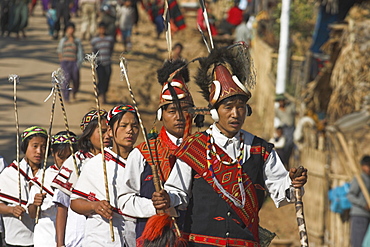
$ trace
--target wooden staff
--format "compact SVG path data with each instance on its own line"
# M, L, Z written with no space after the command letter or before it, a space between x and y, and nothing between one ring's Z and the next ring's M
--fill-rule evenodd
M142 120L135 98L127 73L127 71L125 65L126 59L123 57L120 58L120 63L121 73L124 77L126 81L129 92L133 102L133 105L136 111L139 121L143 136L148 148L151 160L152 165L151 166L153 178L153 182L155 187L155 189L158 193L162 188L163 190L162 185L160 181L158 173L158 169L154 161L154 157L151 150L149 141L147 137L147 133L146 129L143 124Z
M60 102L62 112L63 112L64 121L68 139L69 144L73 161L77 176L79 176L80 173L74 153L74 152L71 140L70 133L67 116L63 101L63 99L61 93L60 84L64 79L63 73L61 69L57 69L59 70L53 72L52 74L52 78L55 83L56 87Z
M210 28L210 26L207 12L205 4L205 1L203 0L199 0L201 6L204 19L207 29L209 36L211 47L211 49L214 49L214 47L212 35Z
M172 58L172 41L171 30L170 15L168 7L168 1L166 0L164 3L164 12L163 16L165 28L165 32L166 36L167 45L169 60Z
M17 107L17 93L16 86L19 82L19 76L14 74L13 75L9 75L9 82L13 83L13 89L14 107L15 115L16 135L16 160L18 171L18 186L19 206L21 206L21 178L20 174L19 151L19 138L20 134L19 127L19 121ZM20 215L19 218L20 221L22 219Z
M52 88L52 92L51 93L53 96L53 98L51 110L50 121L47 140L46 147L46 149L44 158L43 171L41 179L41 183L40 192L38 193L42 194L44 183L45 173L47 165L47 158L49 154L49 150L51 139L52 126L54 117L55 106L56 98L57 89L56 91L56 85L54 84ZM41 205L37 207L36 214L35 223L38 224L39 216L40 215ZM49 97L44 101L45 102L47 101Z
M108 181L106 165L105 157L104 153L103 136L101 123L100 108L100 104L98 95L96 71L97 64L96 63L96 58L98 53L94 54L93 52L92 54L88 54L86 55L86 59L90 62L92 74L93 83L94 91L96 102L96 107L98 114L98 125L100 137L100 143L102 162L103 166L104 178L106 195L106 199L109 204L110 202L110 198L108 185ZM113 227L113 223L112 219L109 219L110 230L111 236L111 241L114 242L115 240Z
M150 165L152 172L153 177L153 181L155 188L156 192L162 191L163 187L159 177L158 168L154 160L154 158L150 145L149 141L147 137L147 132L142 121L142 120L133 91L128 77L127 72L125 65L125 61L126 61L124 57L120 57L120 63L121 73L124 77L126 81L129 92L133 102L133 105L136 111L139 121L143 136L149 151L151 162L152 165ZM171 217L176 231L176 235L181 238L181 233L175 220L174 217Z
M304 214L302 196L302 192L301 188L296 188L294 189L296 200L295 205L297 222L298 224L298 228L300 237L300 241L301 247L307 247L309 246L308 242L308 238L305 221ZM302 165L297 170L295 174L294 178L301 176L305 169Z

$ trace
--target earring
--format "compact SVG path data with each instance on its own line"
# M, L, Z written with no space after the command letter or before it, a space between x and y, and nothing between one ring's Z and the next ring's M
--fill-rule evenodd
M220 121L219 120L219 116L218 113L216 109L212 109L210 110L211 118L216 122Z
M160 121L161 121L162 115L162 108L159 108L157 111L157 120Z

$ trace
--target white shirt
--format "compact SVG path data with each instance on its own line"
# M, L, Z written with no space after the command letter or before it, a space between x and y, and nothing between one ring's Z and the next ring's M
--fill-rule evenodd
M88 216L85 227L85 236L83 242L83 246L104 246L120 247L124 245L124 243L130 243L129 246L135 245L135 228L136 220L117 213L113 213L113 225L115 240L113 243L110 238L110 229L108 221L97 214L93 214ZM104 182L102 158L100 153L83 165L85 166L76 184L74 192L71 196L71 200L81 198L87 200L94 200L94 198L101 200L106 200L105 186ZM110 202L113 207L118 208L117 205L118 196L121 192L120 186L116 186L122 183L120 179L126 171L122 164L126 165L126 160L119 156L109 149L105 147L105 152L118 160L119 164L113 160L106 160L106 164L108 181L108 186L110 198ZM128 160L132 154L139 151L135 149L128 155ZM90 197L90 199L84 197L78 192L81 192Z
M66 247L82 247L82 243L84 236L85 231L86 217L75 212L70 208L70 196L61 191L57 189L54 192L53 203L59 203L64 206L68 208L68 211L65 232L64 243Z
M56 245L56 234L55 225L56 221L57 205L53 202L54 190L50 187L51 183L59 171L58 166L54 165L47 168L45 172L43 187L42 193L46 193L46 195L41 206L38 222L35 226L34 231L34 247L47 247ZM36 194L40 193L41 184L42 182L43 171L41 168L37 173L32 181L33 185L31 186L29 198L27 207L34 203L34 199Z
M264 172L265 184L277 208L291 201L286 196L286 190L291 188L291 180L288 172L284 167L280 159L273 149L264 165ZM174 167L164 187L169 194L170 198L170 206L175 208L177 205L180 210L185 210L189 202L191 195L192 173L192 168L180 159L177 159ZM254 135L243 130L239 131L233 138L228 138L222 134L215 124L213 124L212 132L216 144L232 158L235 159L239 154L240 150L240 133L243 133L244 145L244 151L243 164L250 156L250 150L254 137ZM290 190L290 198L294 198L293 190ZM211 133L209 128L206 133Z
M122 178L122 193L119 198L118 203L119 208L121 209L123 213L131 216L137 218L148 218L156 214L156 211L150 198L140 197L140 190L142 178L142 174L146 164L146 160L138 149L136 150L139 151L132 154L127 161L127 165L125 169L126 170ZM177 138L166 131L166 133L171 141L178 146L182 142L182 138Z
M0 158L0 174L2 170L6 167L7 167L7 164L5 160L1 155ZM4 232L3 231L3 223L2 216L0 213L0 233Z
M3 215L4 228L5 232L5 240L7 244L14 245L20 245L26 246L33 245L33 240L34 220L30 218L29 214L27 212L23 214L20 220L12 215ZM0 177L0 190L4 193L11 196L14 200L9 200L3 197L0 197L1 202L13 207L19 204L17 200L18 194L18 173L17 168L14 168L10 165L1 172ZM25 177L21 175L21 190L22 200L27 202L29 194L29 183ZM32 170L23 158L20 162L20 166L21 170L25 172L29 178L33 178ZM21 204L26 210L26 205ZM14 160L13 162L15 165L16 163Z

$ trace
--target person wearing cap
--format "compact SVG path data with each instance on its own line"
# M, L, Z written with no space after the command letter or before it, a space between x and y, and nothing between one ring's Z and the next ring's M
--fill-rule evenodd
M84 59L84 53L82 44L80 39L75 37L75 24L72 22L67 22L66 27L65 36L60 40L57 49L58 56L60 63L61 67L64 73L64 79L62 82L62 94L65 101L68 102L70 101L70 91L69 84L71 80L73 84L72 92L73 100L76 100L76 95L79 89L80 83L80 74L79 70Z
M124 215L118 208L118 196L120 192L120 187L122 175L126 172L125 168L130 156L139 152L134 146L139 133L139 121L135 109L130 105L118 105L108 112L107 119L109 126L108 133L112 140L112 149L104 148L104 157L108 184L105 184L103 164L101 152L85 164L71 196L71 208L76 212L87 217L85 228L85 234L82 245L85 246L120 246L134 246L132 241L135 231L135 219ZM108 220L112 220L115 241L111 242L109 222ZM110 202L106 200L106 186L108 186Z
M150 149L159 171L159 176L162 183L166 181L172 169L174 162L174 158L173 154L183 140L184 136L188 135L191 127L191 115L187 113L189 108L194 106L192 97L185 83L190 80L187 67L173 74L171 74L186 63L178 60L174 61L167 61L162 68L158 70L158 80L162 87L159 106L157 112L157 119L161 121L163 125L157 137L150 140ZM133 157L128 164L123 179L122 187L123 193L119 200L119 206L123 213L137 218L136 234L136 238L140 237L145 227L148 218L156 214L156 212L151 201L152 194L155 190L152 178L153 176L151 168L152 162L147 144L144 142L137 147L140 151L139 155ZM182 108L180 113L178 107ZM168 79L173 76L172 80Z
M18 165L16 161L14 161L0 173L0 212L3 216L5 235L5 241L7 245L18 246L33 246L33 239L34 221L30 216L26 210L26 206L30 190L29 183L39 171L42 162L45 157L47 138L47 132L44 128L37 126L32 126L23 131L21 138L22 142L20 148L25 155ZM20 175L20 183L19 185L18 175ZM17 173L19 168L20 174Z
M258 227L259 218L258 212L262 205L267 189L278 208L293 199L291 191L293 187L302 187L306 180L306 172L297 178L293 179L296 169L286 171L277 154L273 149L273 145L254 135L242 129L245 119L251 112L250 108L247 103L251 95L244 82L249 86L254 84L254 79L250 73L251 69L245 69L245 56L234 56L233 49L240 45L213 50L210 55L202 60L196 82L202 90L203 95L209 103L211 115L215 122L204 132L199 132L192 135L182 143L175 155L177 159L174 167L162 191L153 193L153 204L157 210L164 210L170 207L187 210L184 226L184 236L189 242L189 246L260 246Z
M28 203L28 208L29 214L32 219L36 219L37 209L40 205L40 211L38 217L38 222L35 226L34 231L34 246L39 247L56 246L56 232L55 228L57 209L57 205L53 202L54 190L50 185L57 174L64 161L72 154L70 146L72 144L72 150L77 150L77 137L73 132L61 131L51 137L51 152L54 159L54 165L49 166L45 171L45 176L43 177L43 171L41 168L39 171L31 182L32 184L30 191ZM42 193L39 192L42 184Z
M74 157L70 156L68 158L63 164L58 173L53 180L50 187L55 188L53 202L58 206L56 218L56 234L57 246L78 247L82 246L82 242L84 235L84 231L86 218L74 212L70 207L70 196L77 181L80 173L84 169L84 164L100 152L100 137L98 125L98 110L92 110L85 114L81 121L80 126L82 133L78 140L78 151L74 153ZM107 123L107 111L101 109L99 112L101 119L102 132L104 136L103 139L103 143L105 147L111 146L110 138L107 133L108 126ZM73 160L75 159L78 171L77 171Z

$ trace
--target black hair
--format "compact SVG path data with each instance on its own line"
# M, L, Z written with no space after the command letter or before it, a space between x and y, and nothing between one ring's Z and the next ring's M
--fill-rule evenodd
M173 51L176 47L179 47L182 51L183 49L183 45L179 42L175 43L175 44L172 48Z
M122 119L123 115L127 113L129 111L124 111L122 112L121 112L113 116L111 120L109 121L109 125L112 130L113 130L114 125L115 123L120 121ZM139 121L138 116L136 112L130 112L133 113L138 123L139 123Z
M370 156L369 155L365 155L361 160L361 165L365 165L370 166Z
M68 22L66 25L65 29L67 29L69 27L74 27L72 28L76 29L75 26L76 25L72 22Z
M98 27L102 27L106 28L107 26L105 22L100 22L98 25Z
M52 144L51 147L52 152L55 156L56 153L59 157L62 157L63 153L65 150L70 148L69 145L71 144L67 143L63 143L59 144ZM77 143L73 143L75 144L72 144L73 153L75 153L77 150ZM67 135L68 133L67 131L61 131L56 134L57 135ZM70 131L69 130L69 136L77 138L76 134ZM67 158L66 156L65 158Z
M78 140L78 149L84 152L89 152L94 149L94 147L90 140L91 137L98 125L98 120L97 118L93 120L87 125L82 134ZM101 116L101 119L105 119L106 121L106 118Z
M222 100L214 105L214 108L217 109L221 106L219 105L226 104L231 101L241 101L245 103L246 104L249 99L249 97L245 95L234 95L229 97L228 97Z
M32 135L31 135L24 139L21 144L20 147L21 151L25 154L27 150L28 146L29 143L32 138L37 137L41 137L45 138L46 142L48 138L49 137L45 134L41 133L37 133Z

